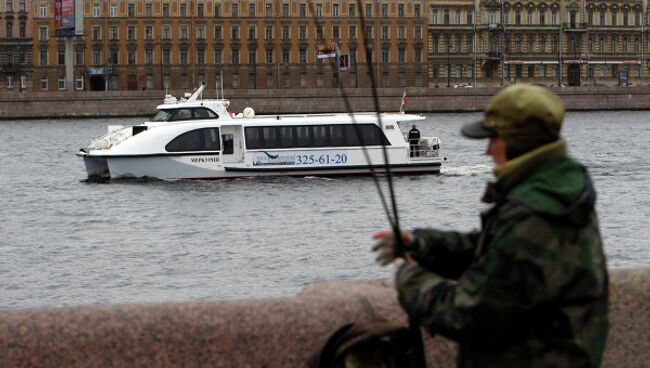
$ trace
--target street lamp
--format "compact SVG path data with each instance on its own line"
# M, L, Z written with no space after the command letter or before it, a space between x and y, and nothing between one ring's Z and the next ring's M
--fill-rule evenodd
M450 76L451 72L450 63L450 41L449 36L446 41L447 55L447 87L450 87Z

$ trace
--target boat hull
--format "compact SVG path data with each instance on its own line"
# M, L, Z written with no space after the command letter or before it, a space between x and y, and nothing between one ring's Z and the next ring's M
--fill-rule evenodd
M183 158L164 156L142 157L107 157L85 155L84 160L89 177L116 178L127 178L148 177L168 180L183 179L207 180L243 178L248 177L291 176L323 176L327 177L336 176L385 174L387 168L383 165L309 166L292 165L288 166L249 166L239 163L221 163L218 156L195 157L190 160ZM423 161L390 165L390 172L397 174L434 174L440 172L441 162L437 160Z

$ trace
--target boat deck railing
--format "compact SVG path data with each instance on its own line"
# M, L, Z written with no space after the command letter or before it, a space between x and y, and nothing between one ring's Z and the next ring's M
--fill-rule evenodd
M415 160L420 159L428 159L438 157L439 155L440 140L436 137L422 137L418 140L409 141L405 135L405 140L409 142L410 157Z

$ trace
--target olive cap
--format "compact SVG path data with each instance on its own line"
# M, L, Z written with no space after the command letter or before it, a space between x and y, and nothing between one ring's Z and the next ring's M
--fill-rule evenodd
M467 137L477 139L500 136L510 145L525 147L533 147L542 145L559 139L560 132L565 112L563 105L559 97L546 88L527 84L516 84L503 89L490 100L485 108L485 115L482 121L465 125L460 132Z

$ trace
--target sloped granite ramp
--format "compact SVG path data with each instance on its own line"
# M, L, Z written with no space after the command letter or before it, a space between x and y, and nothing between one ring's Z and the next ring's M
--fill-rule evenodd
M396 303L396 294L388 283L381 281L332 281L319 283L308 287L295 297L273 299L129 305L110 305L36 309L6 310L0 312L0 367L301 367L323 338L345 323L371 319L374 313L406 324L405 317ZM650 270L611 270L611 327L604 367L641 367L650 365ZM429 367L454 367L455 351L454 344L440 337L425 339Z

